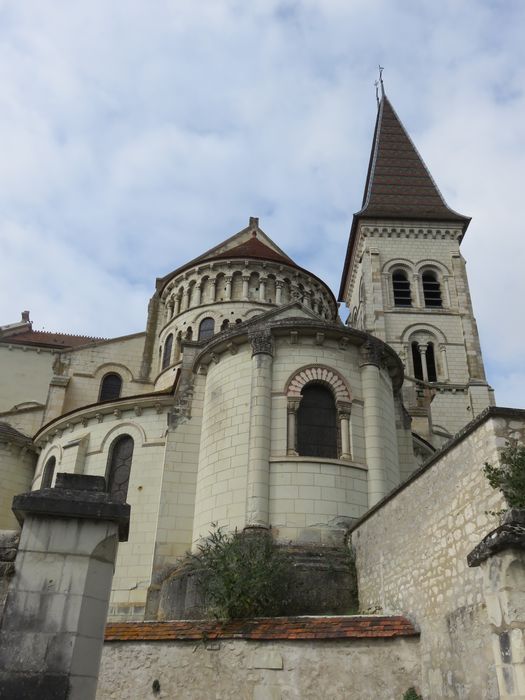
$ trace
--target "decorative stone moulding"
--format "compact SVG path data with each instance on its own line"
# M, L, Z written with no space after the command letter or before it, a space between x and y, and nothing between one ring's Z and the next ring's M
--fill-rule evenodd
M289 381L286 390L286 394L290 399L295 398L300 399L302 391L305 385L311 382L318 382L329 386L333 391L336 401L350 404L352 399L344 378L334 370L328 367L320 365L310 365L297 371Z
M173 396L166 394L149 396L143 398L135 396L127 400L123 398L117 402L109 402L105 404L97 404L89 408L83 408L73 411L65 416L60 417L47 424L36 434L34 441L36 446L41 447L48 442L61 435L66 428L71 432L79 426L88 427L90 420L96 420L98 424L103 422L106 417L114 417L117 421L126 413L132 413L136 416L140 416L145 409L150 408L154 409L157 414L161 413L173 404Z

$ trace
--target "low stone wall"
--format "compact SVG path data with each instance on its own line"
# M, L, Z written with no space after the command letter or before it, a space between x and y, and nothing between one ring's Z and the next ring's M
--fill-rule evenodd
M104 650L96 700L134 700L138 698L176 698L180 700L317 700L324 697L332 699L387 700L401 699L408 688L418 684L420 673L418 635L408 621L401 618L369 617L282 618L235 623L225 627L218 623L179 622L108 625Z
M470 424L428 464L413 475L408 481L366 514L355 526L352 537L355 549L361 609L408 615L421 629L422 692L425 698L454 698L482 700L496 700L499 696L491 645L489 624L484 602L481 571L467 567L467 555L498 522L498 518L487 513L503 508L501 496L489 486L482 470L485 461L497 464L499 451L510 437L523 441L525 434L525 410L490 408Z

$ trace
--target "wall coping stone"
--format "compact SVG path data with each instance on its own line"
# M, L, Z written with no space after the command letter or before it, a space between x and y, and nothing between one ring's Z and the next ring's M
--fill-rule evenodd
M494 555L506 549L516 549L525 550L525 509L511 509L505 515L503 524L493 530L484 537L481 541L467 556L467 562L469 567L476 567Z
M136 642L157 641L208 641L214 639L234 639L274 641L281 640L297 641L304 640L365 639L377 638L382 639L419 636L419 632L409 620L401 616L308 616L304 617L285 617L230 620L181 620L169 621L110 623L106 626L105 642L132 641Z
M12 509L21 526L27 516L43 516L59 518L71 518L112 521L118 523L119 541L127 541L129 532L130 506L126 503L115 502L110 499L110 495L106 490L104 477L77 474L59 473L56 479L56 486L52 488L46 488L21 494L14 497Z
M489 406L459 431L446 443L404 481L387 494L386 496L373 506L362 516L357 521L349 530L350 533L355 531L368 519L402 491L426 472L447 453L458 445L467 437L478 429L483 423L492 418L496 418L517 419L525 421L525 409L521 409L495 406Z

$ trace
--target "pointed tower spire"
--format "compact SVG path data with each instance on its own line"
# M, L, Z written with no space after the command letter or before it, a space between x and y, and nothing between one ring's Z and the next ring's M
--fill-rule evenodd
M431 175L407 132L385 94L381 79L381 95L362 209L356 216L399 218L406 219L456 221L468 224L470 219L452 210L446 203Z
M370 159L361 210L354 214L341 285L340 301L343 297L343 291L351 260L359 222L364 219L381 219L411 221L457 222L461 224L464 232L468 226L470 218L458 213L448 206L420 155L385 93L380 66L380 97Z

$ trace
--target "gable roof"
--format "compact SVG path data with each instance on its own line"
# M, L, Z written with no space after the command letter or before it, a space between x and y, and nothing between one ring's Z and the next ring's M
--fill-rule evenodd
M339 296L339 300L342 300L359 221L368 218L384 218L392 220L437 221L461 223L464 232L469 224L470 218L458 213L448 206L415 146L387 97L383 95L379 105L362 205L361 210L354 214L343 272Z

